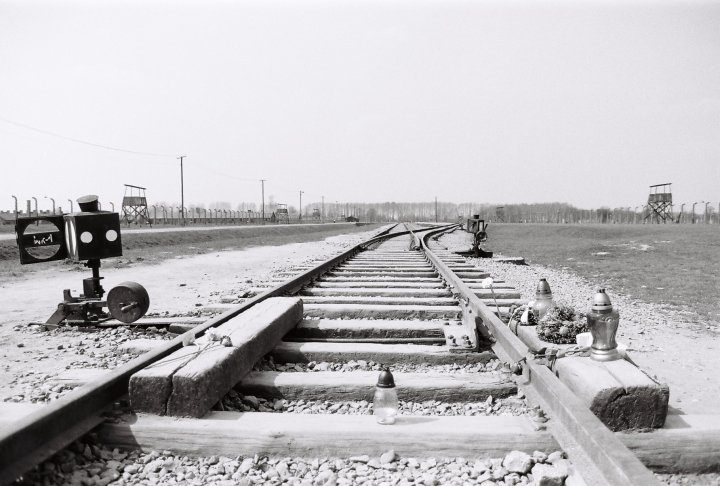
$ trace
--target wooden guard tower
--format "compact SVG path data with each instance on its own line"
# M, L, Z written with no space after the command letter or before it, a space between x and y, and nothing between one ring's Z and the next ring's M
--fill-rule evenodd
M666 223L669 218L672 222L672 202L671 183L650 185L650 193L648 197L648 212L645 216L645 220L650 219L651 222Z
M505 215L504 206L499 206L495 208L495 218L496 216L498 222L505 222Z
M287 204L278 204L276 211L276 223L284 223L289 224L289 215L287 207Z
M125 184L125 192L122 205L122 221L127 223L128 225L132 223L137 224L150 224L150 220L145 192L146 188L132 185Z

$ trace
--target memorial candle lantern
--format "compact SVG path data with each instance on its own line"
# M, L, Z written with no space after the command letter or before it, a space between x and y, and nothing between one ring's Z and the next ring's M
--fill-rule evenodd
M619 312L614 309L610 300L604 289L600 289L595 295L593 299L593 303L591 311L587 315L587 320L593 340L591 348L591 358L600 361L610 361L622 358L617 348L616 335L619 324Z
M536 291L535 299L532 303L532 310L535 316L538 321L544 317L548 310L555 306L552 293L549 284L545 278L541 278L537 286Z
M385 368L379 375L377 384L375 389L373 410L378 423L383 424L394 424L398 410L398 399L393 376L389 369Z

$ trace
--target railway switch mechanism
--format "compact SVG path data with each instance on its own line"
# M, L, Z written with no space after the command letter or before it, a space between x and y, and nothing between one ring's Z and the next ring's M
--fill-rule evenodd
M486 230L490 223L485 223L485 220L481 219L479 214L474 214L471 218L467 218L466 231L473 234L473 243L471 249L467 251L459 252L457 253L464 256L469 256L479 258L493 258L493 252L486 251L480 248L480 244L487 241L488 237Z
M92 270L92 277L83 279L83 294L74 297L69 289L63 290L63 300L45 323L46 327L56 327L64 322L71 325L87 326L100 323L114 318L123 323L130 324L144 316L149 307L149 297L145 288L136 282L124 282L111 289L104 300L105 291L101 284L100 268L102 259L122 256L119 213L101 210L98 196L88 195L77 199L81 211L67 214L17 218L15 229L21 264L42 263L66 259L81 263Z

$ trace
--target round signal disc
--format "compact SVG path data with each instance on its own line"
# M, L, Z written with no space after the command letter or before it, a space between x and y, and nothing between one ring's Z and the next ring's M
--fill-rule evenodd
M141 285L135 282L124 282L110 290L107 296L107 306L112 317L124 323L131 323L144 316L149 308L150 301L149 296L145 288Z

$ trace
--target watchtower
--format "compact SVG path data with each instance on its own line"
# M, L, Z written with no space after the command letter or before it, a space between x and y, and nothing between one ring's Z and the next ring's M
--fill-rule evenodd
M671 183L650 185L650 193L648 197L648 213L644 219L650 219L651 223L653 221L666 223L668 218L672 221L672 202Z
M495 215L497 219L497 221L501 222L505 222L505 210L504 206L500 206L495 208Z
M125 184L125 192L122 204L122 221L126 222L128 225L132 223L137 224L150 224L150 220L145 192L146 188L132 185Z
M287 206L287 204L278 204L276 211L276 223L284 223L289 224L289 216Z

